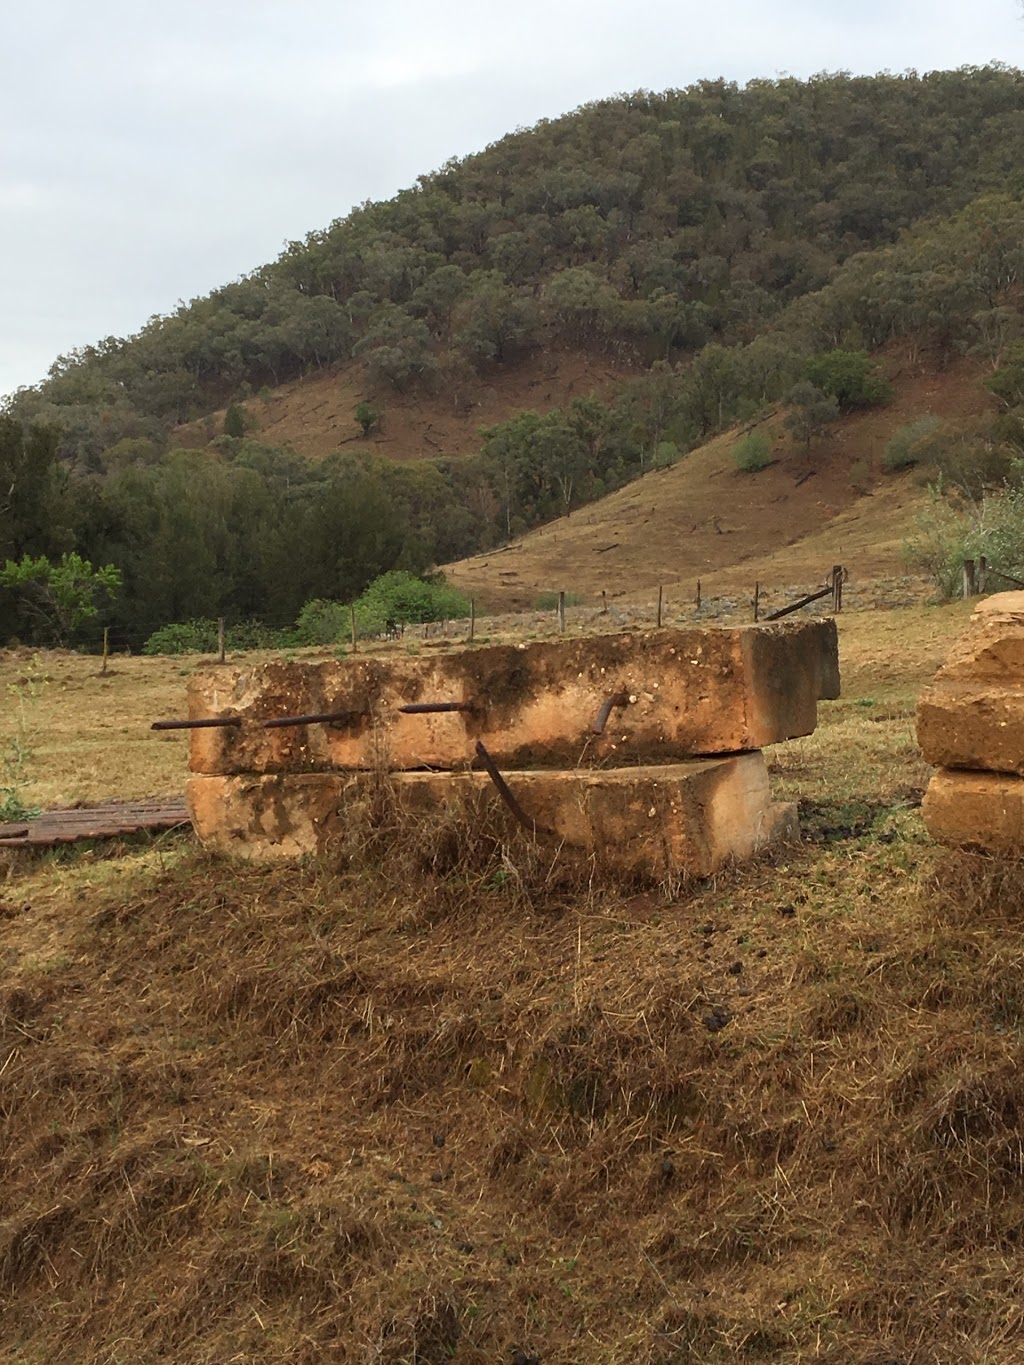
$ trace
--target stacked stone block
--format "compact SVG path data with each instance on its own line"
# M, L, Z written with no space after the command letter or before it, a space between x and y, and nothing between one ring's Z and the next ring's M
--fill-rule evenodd
M398 804L414 814L449 805L481 805L500 799L486 772L479 771L479 744L505 775L519 805L540 834L592 853L598 861L630 873L707 875L732 859L744 858L795 830L795 810L771 802L762 747L814 731L818 698L839 695L836 625L828 621L675 630L494 646L420 656L394 654L337 661L275 662L196 675L189 684L189 718L232 717L242 722L232 728L193 730L188 801L199 836L210 846L258 859L325 851L363 801L370 784L386 771ZM264 724L290 716L331 716L332 720L279 728ZM459 708L438 713L420 709L438 703Z
M1006 592L985 599L975 608L965 634L953 647L945 664L919 699L917 722L918 741L925 759L939 769L930 782L923 805L925 824L935 840L955 846L980 849L1003 856L1024 855L1024 592Z

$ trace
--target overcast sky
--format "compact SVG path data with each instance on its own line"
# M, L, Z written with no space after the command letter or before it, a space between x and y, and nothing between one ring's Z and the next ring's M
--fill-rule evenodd
M286 241L325 226L363 200L386 198L449 159L476 151L513 129L619 91L682 87L700 78L804 77L820 71L922 71L998 61L1024 66L1024 28L1019 0L777 0L478 0L64 0L0 0L0 394L42 378L57 354L108 335L133 333L148 319L275 258Z

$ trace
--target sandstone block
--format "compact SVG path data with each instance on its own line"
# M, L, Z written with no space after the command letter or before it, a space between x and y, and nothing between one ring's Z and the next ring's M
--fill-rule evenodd
M936 680L981 682L1012 685L1024 680L1024 592L1017 591L996 594L980 601L972 613L967 629L952 647L946 661L936 676Z
M795 805L771 803L763 754L753 753L663 766L560 772L537 770L510 773L509 784L517 800L546 840L564 843L593 855L598 864L622 874L707 876L731 861L745 859L774 843L797 836ZM199 837L211 848L258 861L327 852L348 823L358 820L374 777L362 774L318 773L314 774L192 777L186 789L190 812ZM445 808L500 807L500 798L485 773L406 772L389 777L397 804L409 819L427 818Z
M978 603L962 636L954 643L933 684L923 691L918 703L917 724L918 742L927 761L939 767L1024 774L1024 591L996 594Z
M662 762L693 756L748 751L814 731L817 699L839 695L836 625L830 620L660 631L476 648L426 656L379 655L338 661L272 662L237 670L211 670L189 680L189 716L194 719L225 715L241 717L240 728L192 731L191 768L196 773L225 774L374 769L458 769L470 765L479 739L502 767L521 768ZM264 720L310 714L339 716L335 721L285 729L263 729ZM407 714L403 705L454 701L472 709L442 714ZM599 712L609 698L621 698L600 735L592 731Z
M1024 678L1019 685L1009 685L945 678L924 691L919 700L917 714L918 741L926 761L938 767L1024 774Z
M936 841L958 847L979 849L1004 857L1020 857L1024 852L1024 778L1002 774L941 770L932 777L923 802L923 815L928 831Z

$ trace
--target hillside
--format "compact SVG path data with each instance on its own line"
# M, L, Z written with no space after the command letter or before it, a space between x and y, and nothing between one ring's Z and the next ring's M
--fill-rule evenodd
M983 384L985 373L977 363L964 360L938 372L895 355L888 360L896 391L885 407L845 415L809 453L784 432L781 409L757 425L772 434L777 454L772 464L754 474L738 471L733 452L743 428L725 432L669 468L654 470L607 497L493 551L444 566L450 582L498 611L531 607L540 593L563 589L595 602L604 591L609 600L647 596L660 585L679 588L689 601L700 578L706 594L750 590L758 578L767 588L822 581L834 563L843 563L860 582L905 573L901 546L924 496L920 476L883 474L882 459L887 441L898 427L926 414L954 423L976 420L994 411L995 401Z
M0 590L0 640L88 643L109 625L116 646L137 649L160 627L200 617L291 629L309 601L352 602L374 578L394 568L418 574L475 559L482 598L518 602L483 565L489 556L547 524L538 544L562 545L563 520L610 544L627 531L584 509L621 489L622 518L642 512L652 470L672 464L679 472L656 477L679 512L653 540L665 569L684 577L765 556L777 542L836 514L851 514L855 489L872 487L880 435L865 458L842 444L853 401L822 390L845 414L817 439L815 476L798 485L800 466L786 459L748 484L719 472L721 449L686 460L719 434L781 411L822 360L874 356L883 370L896 353L939 374L966 359L1000 376L1024 332L1024 74L996 67L921 75L700 83L686 90L614 97L524 131L428 175L387 203L369 205L289 246L277 261L123 337L57 359L45 383L12 396L0 418L0 524L0 562L47 564L71 554L120 575L121 586L87 627L54 633L24 582ZM1010 376L971 438L998 453L997 478L1024 449L1024 393ZM575 573L579 592L600 578L570 556L525 565L524 585ZM642 588L648 571L611 549L605 555ZM728 504L688 481L704 463Z
M437 392L391 393L376 399L364 365L356 361L341 362L326 373L301 378L241 404L252 437L272 447L285 447L310 460L320 460L339 449L355 456L371 456L399 462L476 455L481 447L481 429L503 422L526 408L543 412L583 395L607 396L632 372L607 359L574 352L548 351L528 355L517 364L496 369L461 407ZM178 427L170 438L176 447L203 449L223 431L225 410L217 410L207 421ZM362 439L354 414L359 402L372 401L383 415L368 439Z

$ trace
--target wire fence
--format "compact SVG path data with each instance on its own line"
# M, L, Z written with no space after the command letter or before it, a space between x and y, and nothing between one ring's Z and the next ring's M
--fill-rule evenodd
M197 648L145 650L155 632L116 625L89 625L76 631L69 650L99 656L154 654L198 654L226 661L228 655L262 651L284 652L305 648L340 648L347 652L382 643L420 645L450 641L470 644L522 629L541 634L564 634L570 627L577 632L597 632L740 619L766 623L782 619L826 599L833 614L841 612L848 569L835 564L818 586L795 600L778 600L785 590L754 583L750 596L713 594L699 578L689 590L679 583L658 586L650 602L625 604L605 591L587 603L565 589L537 594L543 605L517 612L499 612L478 608L474 599L466 616L422 622L404 622L396 617L371 630L361 626L351 606L347 624L333 641L300 639L294 618L205 618L164 629L196 627ZM41 642L30 647L46 648Z

